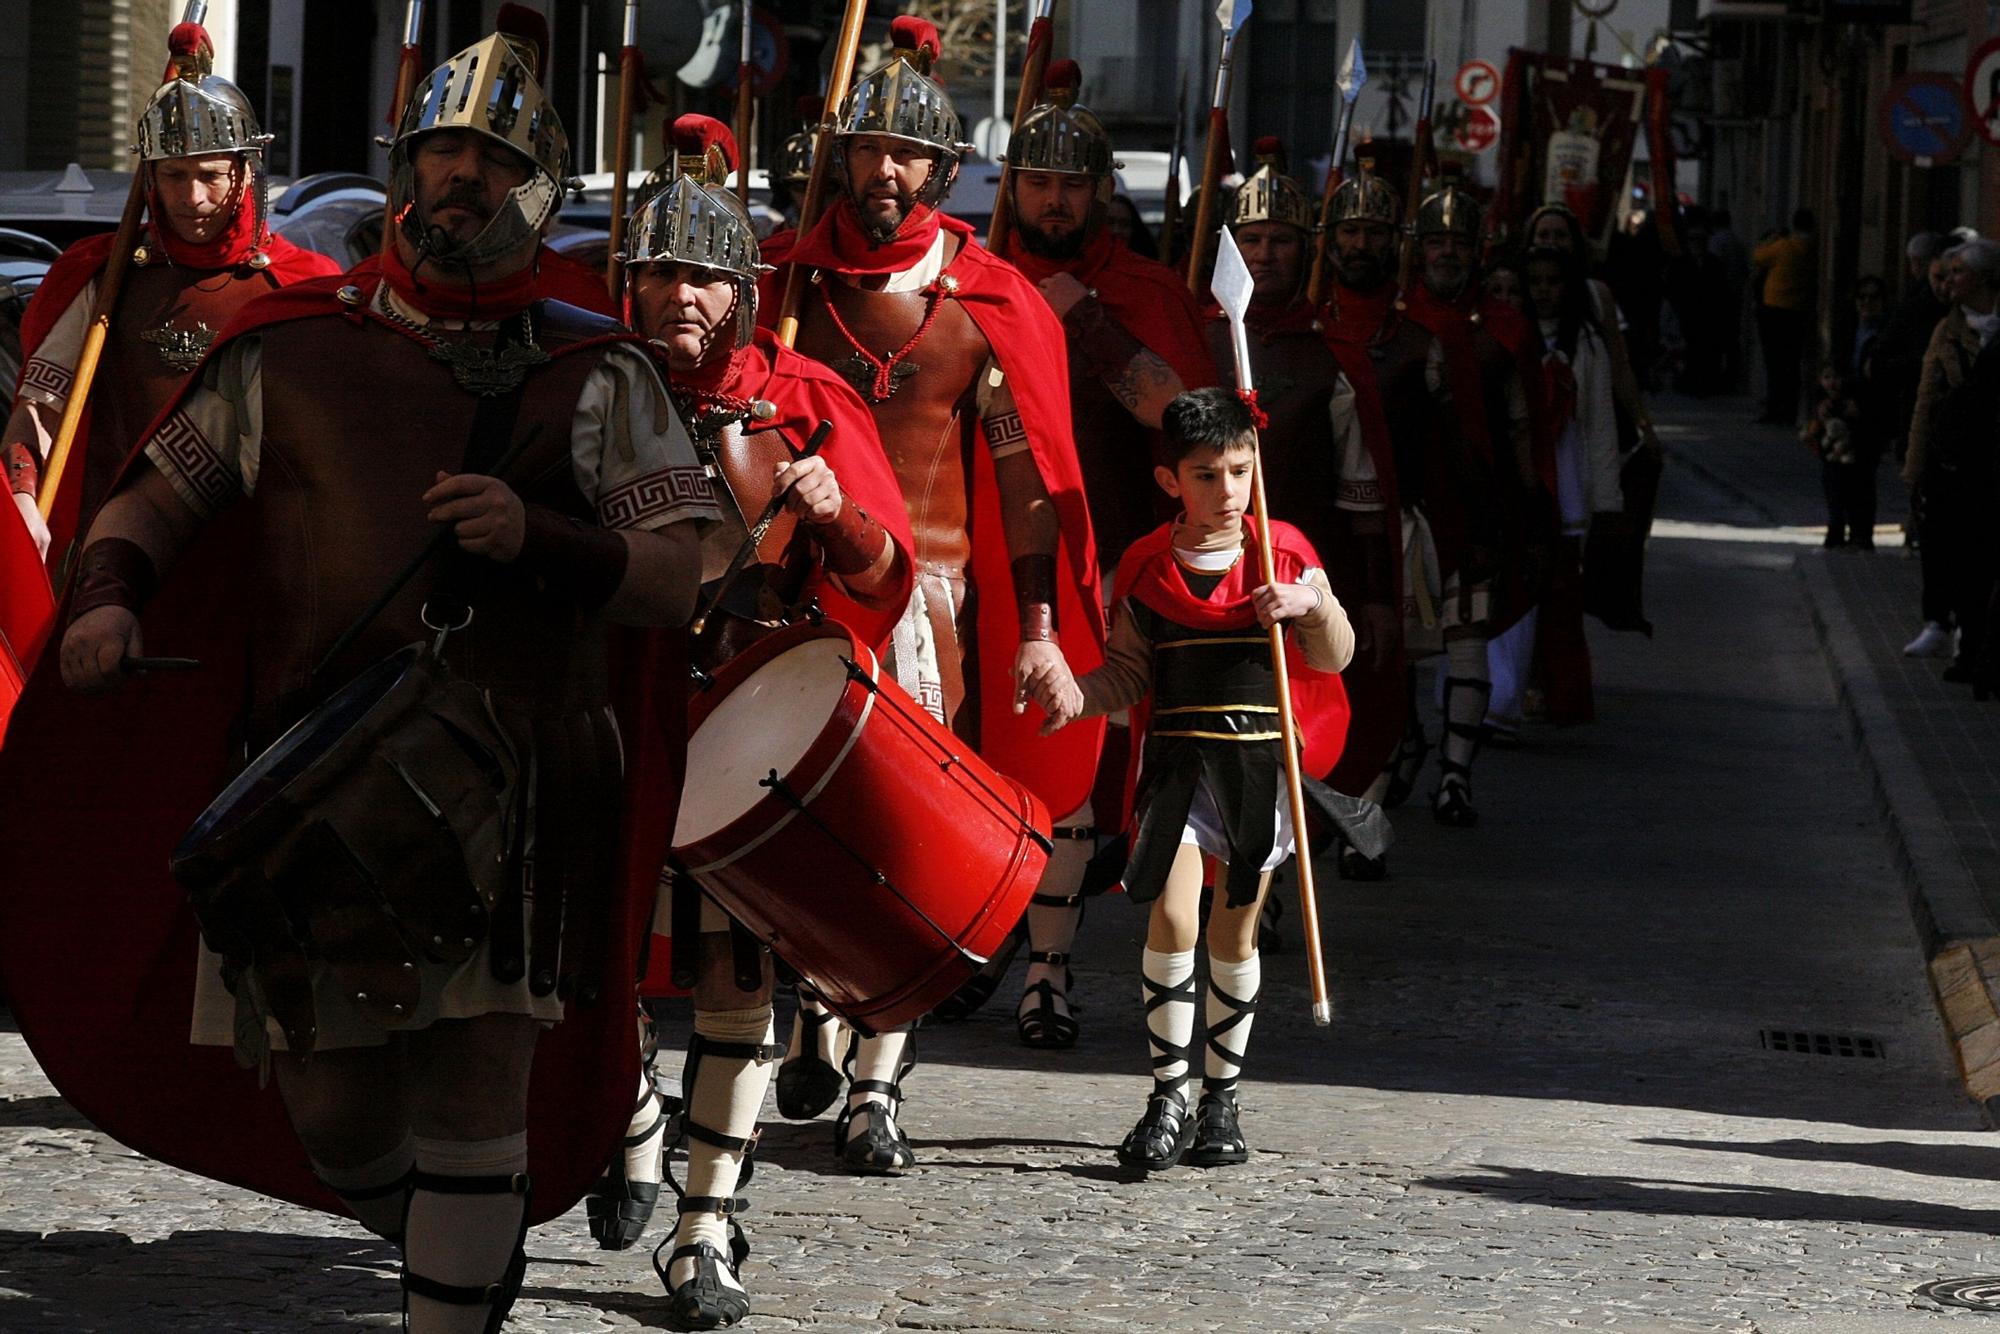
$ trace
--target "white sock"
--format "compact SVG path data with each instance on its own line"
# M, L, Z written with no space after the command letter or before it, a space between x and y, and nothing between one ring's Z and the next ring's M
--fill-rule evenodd
M352 1167L335 1167L311 1158L313 1170L318 1179L341 1198L343 1204L362 1226L384 1240L401 1242L408 1197L408 1174L414 1163L414 1141L407 1135L401 1143L379 1158Z
M478 1288L503 1280L519 1241L526 1204L526 1132L485 1141L447 1141L419 1137L414 1140L415 1167L420 1176L410 1197L404 1246L407 1272L443 1284ZM483 1334L493 1314L487 1304L457 1305L410 1293L408 1299L410 1334ZM422 1181L423 1174L449 1178L516 1177L523 1191L459 1193L428 1188Z
M1207 1041L1204 1057L1204 1089L1231 1089L1239 1081L1261 983L1260 954L1254 950L1245 961L1228 962L1209 954L1209 980L1205 1009Z
M701 1053L692 1089L687 1091L688 1123L732 1139L747 1140L755 1135L761 1109L777 1058L720 1055L711 1049ZM689 1132L685 1192L691 1196L732 1197L735 1192L745 1153L709 1144ZM711 1043L770 1045L774 1043L773 1007L769 1004L736 1011L696 1011L694 1032ZM680 1213L673 1248L705 1242L726 1257L730 1255L728 1222L720 1212ZM669 1266L669 1284L676 1287L694 1276L697 1262L686 1258ZM741 1289L725 1264L720 1270L723 1284Z
M1188 1078L1194 1026L1194 995L1195 951L1160 952L1146 947L1142 953L1142 998L1146 1004L1146 1019L1155 1083L1181 1088Z
M848 1102L860 1120L863 1107L874 1104L865 1115L884 1117L883 1124L893 1132L900 1106L891 1104L890 1095L878 1092L854 1091L852 1082L875 1081L900 1085L906 1058L913 1042L913 1030L908 1025L869 1037L857 1038ZM861 1126L850 1127L850 1136L869 1124L864 1121Z
M808 1011L824 1016L825 1020L817 1030L815 1051L820 1060L837 1070L841 1067L850 1038L850 1031L839 1018L826 1008L815 993L802 983L798 989L799 1004L788 1042L786 1061L798 1057L803 1049L805 1026L803 1015Z
M663 1141L666 1125L663 1109L657 1098L650 1075L641 1069L635 1111L625 1133L626 1143L623 1150L624 1174L628 1181L656 1184L662 1179ZM636 1143L630 1141L641 1136Z
M1035 900L1047 896L1068 900L1059 904L1031 901L1026 914L1030 952L1064 955L1063 963L1030 961L1024 985L1031 988L1040 981L1049 981L1059 994L1066 993L1068 960L1082 915L1082 902L1076 896L1094 848L1089 840L1059 838L1036 891Z

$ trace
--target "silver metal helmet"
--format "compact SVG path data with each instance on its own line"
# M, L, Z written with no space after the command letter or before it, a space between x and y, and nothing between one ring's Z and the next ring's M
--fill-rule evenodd
M1480 237L1484 213L1477 201L1457 184L1448 183L1441 189L1424 199L1418 208L1415 220L1415 234L1419 237L1444 234L1457 235L1477 242Z
M132 150L144 166L175 158L242 154L241 198L236 207L246 204L254 210L256 243L261 245L266 234L268 215L268 180L263 153L273 136L262 133L250 101L234 83L211 72L212 45L204 28L186 23L173 31L174 74L151 95L137 122ZM261 250L253 255L252 262L262 264Z
M1255 145L1259 167L1238 190L1233 198L1227 223L1232 229L1252 223L1279 223L1295 227L1309 234L1316 230L1313 208L1303 188L1283 171L1283 147L1275 137L1258 139Z
M672 126L676 150L667 165L668 183L645 199L630 218L623 261L629 291L639 266L654 264L687 264L714 270L733 279L737 288L734 347L748 346L756 324L757 280L764 273L755 226L728 182L733 167L717 130L726 135L726 128L708 116L684 115Z
M1081 90L1081 71L1075 60L1063 60L1049 66L1044 79L1045 101L1039 104L1023 119L1020 129L1015 132L1003 161L1014 171L1090 176L1108 181L1120 164L1114 160L1110 137L1099 118L1086 107L1076 104Z
M422 251L454 264L473 265L510 253L538 233L559 208L564 190L570 183L570 145L552 103L536 76L536 55L532 45L496 32L448 59L419 84L406 108L390 153L390 192L394 214L407 237ZM413 145L426 134L449 129L467 130L504 144L524 157L532 168L527 180L513 190L477 238L444 254L434 249L414 208Z
M890 32L895 51L888 63L857 81L841 103L835 129L837 137L878 136L916 144L938 153L938 163L918 195L918 202L935 207L947 196L963 158L973 146L961 139L962 124L947 90L927 76L929 68L940 50L934 25L908 15L894 19Z
M783 142L771 172L773 178L788 187L797 198L810 180L818 128L824 117L824 99L815 94L800 98L797 107L802 127Z
M1393 227L1400 222L1401 206L1395 191L1374 173L1374 164L1371 158L1360 158L1354 173L1343 180L1334 193L1330 220L1332 224L1348 221L1378 222Z

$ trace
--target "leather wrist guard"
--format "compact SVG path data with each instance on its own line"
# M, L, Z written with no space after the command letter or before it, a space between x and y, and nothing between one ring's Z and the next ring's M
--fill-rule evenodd
M0 466L4 467L10 490L13 494L37 495L39 481L39 462L33 449L26 444L16 442L0 447Z
M525 505L525 534L517 563L523 568L558 581L582 608L594 611L609 602L623 581L629 554L624 538L617 532L581 523L543 505Z
M1092 375L1102 377L1119 375L1143 349L1143 344L1116 320L1094 293L1075 303L1063 320L1072 359L1078 368Z
M843 496L840 512L830 523L809 525L809 531L823 551L826 568L835 575L856 575L871 569L880 559L889 538L885 529L849 497Z
M1022 640L1048 640L1055 638L1055 597L1056 557L1052 555L1027 555L1014 558L1011 566Z
M128 539L112 537L93 542L83 552L69 616L72 623L90 611L107 606L123 607L137 614L157 589L158 575L152 559L142 547Z

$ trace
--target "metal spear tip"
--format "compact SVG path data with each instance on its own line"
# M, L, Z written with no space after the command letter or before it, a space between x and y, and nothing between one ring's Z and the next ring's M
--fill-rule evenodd
M1354 38L1340 68L1337 80L1337 86L1344 100L1352 104L1369 78L1358 38Z
M1325 1027L1332 1025L1333 1009L1331 1001L1315 1003L1313 1007L1313 1020L1316 1026Z
M1211 292L1232 323L1240 327L1244 320L1254 292L1254 282L1231 232L1226 227L1221 230L1217 259L1211 281Z
M1232 35L1239 31L1250 16L1253 6L1253 0L1219 0L1216 10L1217 21L1224 33Z

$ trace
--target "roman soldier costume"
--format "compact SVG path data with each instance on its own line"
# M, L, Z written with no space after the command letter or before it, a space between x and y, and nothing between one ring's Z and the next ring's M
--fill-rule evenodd
M766 319L793 268L804 270L797 349L842 374L869 405L900 487L915 539L916 586L888 654L900 684L998 769L1029 787L1051 811L1074 812L1087 797L1101 741L1101 727L1042 739L1038 721L1017 709L1011 669L1018 656L1040 658L1036 643L1052 644L1082 671L1099 660L1103 625L1090 525L1074 448L1061 325L1021 273L972 242L971 228L938 212L966 148L949 97L925 72L937 51L935 31L918 19L900 18L891 26L895 50L889 63L858 81L837 113L837 172L846 188L767 281ZM858 1040L837 1143L844 1163L859 1171L898 1171L915 1161L895 1118L911 1046L908 1031ZM916 146L930 155L930 169L890 236L871 234L857 203L860 184L846 180L850 146L862 136ZM803 1007L792 1050L778 1077L779 1109L788 1116L817 1115L840 1090L831 1066L832 1020Z
M730 657L787 621L831 615L880 650L911 592L910 536L900 494L867 408L849 386L825 367L782 346L768 330L756 328L758 247L751 221L728 186L733 141L719 120L687 114L673 124L675 151L668 183L643 201L631 220L626 266L628 319L645 330L632 290L651 265L688 265L735 287L734 305L717 328L698 366L676 370L669 388L706 470L720 490L725 516L704 544L702 615L692 653L697 680L705 681ZM670 881L675 971L689 981L712 974L717 950L731 961L739 995L721 1006L697 982L694 1029L683 1068L679 1134L687 1155L685 1184L672 1183L678 1197L678 1227L654 1258L670 1294L669 1318L681 1329L732 1325L749 1311L738 1272L748 1247L736 1222L766 1087L784 1047L774 1044L770 955L684 876ZM606 1248L620 1249L638 1239L658 1195L668 1116L649 1079L641 1078L637 1108L614 1172L589 1201L592 1231ZM733 559L772 500L772 476L801 451L820 421L833 424L819 454L839 481L843 504L832 522L812 525L785 514L765 534L752 563L737 572Z
M58 695L52 672L36 678L1 768L25 824L6 842L4 950L12 1006L51 1079L90 1117L128 1143L183 1168L322 1208L342 1209L403 1247L411 1329L464 1328L469 1308L496 1330L521 1283L527 1224L565 1211L585 1190L626 1119L636 1062L625 979L632 977L679 791L679 637L612 633L606 615L641 547L657 562L666 526L718 520L712 489L637 338L605 319L536 297L531 273L498 268L531 248L568 180L568 143L525 52L497 33L456 54L419 87L397 130L389 182L401 231L377 281L311 280L249 304L220 334L200 370L150 430L86 546L69 616L143 607L147 640L201 657L201 672L89 703ZM294 1100L367 1069L370 1090L479 1067L474 1021L500 1017L554 1027L536 1050L525 1131L482 1140L413 1135L396 1100L351 1088L333 1120L299 1119ZM456 240L417 208L417 145L442 132L519 155L521 178L470 240ZM489 559L435 537L420 500L443 473L498 476L523 509L517 557ZM127 486L177 498L193 542L161 587L148 548L117 531ZM60 813L37 811L30 774L60 753L90 756L88 781L63 784ZM394 1148L362 1164L321 1151L360 1121ZM136 1059L154 1073L144 1104L130 1107L122 1075ZM238 1064L277 1068L287 1109ZM161 857L193 820L172 859L186 897L161 884ZM230 769L244 770L195 821ZM484 264L488 282L450 282ZM124 915L106 949L105 914Z
M1054 275L1068 275L1085 293L1060 314L1067 341L1071 420L1100 566L1109 578L1128 545L1148 532L1164 517L1162 495L1151 476L1160 454L1158 428L1139 417L1138 386L1177 381L1180 390L1214 384L1215 368L1201 334L1198 311L1181 278L1165 265L1132 252L1105 227L1104 213L1115 182L1111 139L1094 113L1078 102L1082 73L1074 60L1050 64L1044 82L1047 99L1026 116L1007 150L1015 218L1004 256L1043 290ZM1090 804L1071 813L1057 825L1058 849L1026 914L1030 967L1016 1025L1020 1041L1032 1047L1067 1048L1076 1042L1079 1027L1067 1001L1072 947L1082 912L1081 888L1100 822L1115 819L1115 796L1101 780ZM1093 183L1094 197L1078 231L1065 238L1048 238L1019 207L1019 181L1024 173L1083 178ZM1116 723L1108 730L1102 777L1121 783L1129 757L1129 729ZM962 1014L984 1000L998 980L993 963L955 997L954 1011Z
M178 72L153 94L138 122L134 151L148 183L147 223L127 270L96 375L95 390L50 517L51 550L58 565L103 499L141 432L181 389L218 334L247 302L282 285L340 271L331 259L296 247L269 231L264 151L271 138L260 131L251 105L234 83L208 72L212 48L202 27L183 23L171 36ZM14 412L0 448L13 492L34 499L44 454L66 405L115 235L104 232L71 245L49 270L21 322L23 362ZM225 222L212 239L197 244L179 235L161 200L154 172L162 161L227 157L235 163L232 193L219 211Z

